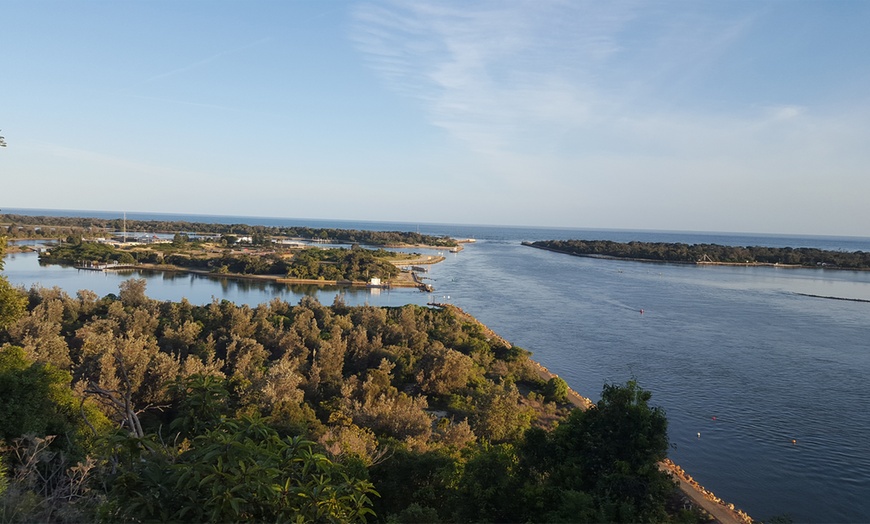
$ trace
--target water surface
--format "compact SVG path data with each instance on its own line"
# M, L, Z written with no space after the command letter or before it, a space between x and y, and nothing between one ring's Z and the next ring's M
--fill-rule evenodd
M870 300L870 272L828 270L652 264L573 257L522 246L519 241L572 238L808 247L870 251L869 239L834 237L790 237L692 233L605 231L472 226L323 222L320 227L418 231L479 239L428 272L436 291L432 295L413 290L370 291L363 289L297 287L166 273L100 273L53 266L39 267L34 254L9 255L5 272L14 284L59 286L71 293L86 287L101 295L118 292L118 283L135 276L147 278L147 295L160 300L188 299L201 305L216 298L254 305L278 297L294 303L308 293L327 305L340 293L348 304L388 306L434 301L454 302L510 341L533 352L535 358L567 380L578 392L597 401L603 383L636 379L668 413L672 458L706 487L759 520L787 514L797 522L870 522L870 453L867 436L870 431L870 389L866 388L870 369L870 303L808 297L802 294ZM311 225L289 219L264 225ZM243 222L237 217L222 217L226 221Z

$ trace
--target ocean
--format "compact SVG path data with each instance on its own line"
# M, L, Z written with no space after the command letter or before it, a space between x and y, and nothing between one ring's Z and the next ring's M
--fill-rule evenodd
M79 289L91 289L100 294L117 293L119 282L135 276L147 278L147 295L160 300L187 300L201 304L223 298L252 305L278 297L294 303L307 294L329 305L338 294L348 303L387 306L449 302L462 307L512 343L533 352L533 357L565 380L580 393L597 401L604 383L636 379L668 413L672 459L709 490L760 520L786 516L796 522L870 522L870 453L867 436L870 431L870 396L870 328L870 279L870 271L658 264L573 257L522 246L521 241L580 238L631 241L702 243L745 246L804 247L851 251L870 251L870 238L814 237L718 233L537 228L128 213L126 218L406 231L477 239L459 253L442 253L448 258L426 274L435 292L298 287L160 273L102 273L39 265L33 253L7 256L5 274L13 284L58 286L73 294ZM55 215L118 218L120 213L54 211ZM3 210L10 213L46 214L45 210Z

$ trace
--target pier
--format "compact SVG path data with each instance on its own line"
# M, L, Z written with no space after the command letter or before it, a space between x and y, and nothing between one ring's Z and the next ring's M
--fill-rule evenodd
M108 263L103 263L83 262L74 266L74 269L94 271L106 271L115 270L134 269L138 266L134 264Z

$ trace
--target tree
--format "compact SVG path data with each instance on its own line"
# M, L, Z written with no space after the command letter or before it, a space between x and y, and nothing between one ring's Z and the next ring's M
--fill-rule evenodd
M108 308L107 318L95 320L76 331L76 336L81 342L81 350L77 360L77 375L86 386L85 393L91 395L103 405L106 413L114 417L117 422L139 437L145 436L139 416L143 411L164 400L165 393L163 386L172 381L179 371L179 365L170 356L159 352L150 313L144 305L128 314L120 302L112 302Z
M377 495L371 482L353 475L351 471L316 451L313 443L297 437L281 438L276 431L257 419L228 419L191 440L188 449L169 450L160 447L154 439L130 441L138 451L125 462L121 473L111 482L110 501L111 518L122 520L149 521L233 522L244 521L267 522L364 522L367 515L373 515L371 496Z
M173 237L172 244L175 247L183 247L188 244L190 239L188 235L183 233L175 233Z
M593 465L592 474L604 473L613 468L613 464L619 462L627 464L629 472L638 472L665 459L669 445L667 433L667 421L663 408L651 407L648 403L652 396L651 392L641 389L635 380L630 380L625 385L607 384L603 387L602 397L595 408L584 412L580 426L595 438L589 443L594 446L597 459Z
M476 405L477 409L474 415L474 429L476 434L495 442L500 442L517 439L531 426L532 412L531 408L525 407L520 404L521 396L516 386L512 384L490 385L485 391L478 394Z
M461 522L521 522L526 520L520 517L523 512L522 479L517 473L518 458L514 447L508 444L503 444L492 446L484 444L480 452L467 462L458 485L458 497L455 507Z
M441 512L443 517L452 517L451 513L454 509L452 500L463 461L458 456L438 451L415 452L398 446L390 457L371 468L370 473L374 482L382 496L374 501L375 511L382 516L396 515L414 504L423 508L434 508ZM402 520L399 522L436 522L427 519L422 521Z
M34 363L26 357L23 349L15 346L5 346L0 351L0 439L8 442L27 434L43 437L51 435L65 435L64 439L58 439L59 445L77 454L93 435L92 429L106 429L109 424L107 419L93 406L76 398L70 388L72 377L68 372L60 370L49 364Z
M426 350L420 364L420 369L416 375L417 381L424 392L439 395L449 395L450 393L463 390L474 370L475 365L471 358L457 351L445 348L443 344L436 341Z
M2 456L0 456L0 500L1 500L8 487L8 479L6 473L6 466L4 465Z
M563 403L567 401L568 389L567 383L559 377L553 377L549 379L544 388L544 395L546 400L556 402Z
M630 380L625 385L605 384L601 400L592 408L585 411L575 409L568 418L553 431L551 443L552 469L548 474L548 482L552 488L588 493L596 499L599 513L597 519L618 522L660 521L666 520L665 502L675 486L666 473L659 470L657 463L665 458L669 445L665 412L660 408L650 406L651 393L639 387L636 381ZM575 503L577 498L568 498L569 503Z
M74 313L64 306L71 305L77 310L79 305L63 293L63 299L43 297L42 289L34 293L31 289L31 297L42 300L31 310L29 315L24 316L16 323L7 330L12 343L23 347L28 356L39 362L49 363L60 369L70 369L72 362L70 358L68 345L62 335L64 317L67 312L71 318Z
M0 329L4 329L10 326L23 316L26 310L27 300L25 294L11 285L4 277L0 277Z
M9 284L5 277L0 277L0 329L4 329L12 324L22 316L25 310L26 304L26 299L21 292ZM7 241L5 236L0 236L0 271L4 266Z
M145 279L128 279L119 285L120 290L119 295L122 302L125 306L139 306L147 303L148 299L145 293L147 283Z
M214 428L229 411L227 406L229 394L223 379L211 375L195 374L183 379L178 380L170 387L179 404L175 411L176 415L171 424L170 429L177 432L184 438L195 436Z

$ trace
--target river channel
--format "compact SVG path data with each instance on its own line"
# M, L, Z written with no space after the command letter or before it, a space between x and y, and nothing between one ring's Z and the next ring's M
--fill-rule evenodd
M564 378L578 392L597 401L604 382L624 382L633 377L653 394L653 403L667 410L672 458L707 488L757 519L786 515L797 522L870 522L870 450L867 443L870 432L870 389L870 302L870 272L758 267L714 267L629 262L573 257L521 246L520 241L562 238L596 238L724 243L721 237L700 235L456 227L445 226L435 231L459 237L476 236L478 240L434 267L425 275L436 289L432 294L407 289L381 290L298 287L158 272L105 273L39 265L34 253L8 255L4 272L14 285L58 286L73 294L79 289L90 289L101 295L118 292L118 284L129 277L147 278L147 295L158 300L189 300L200 305L219 298L253 305L277 297L294 303L309 293L329 305L339 293L347 303L386 306L446 301L462 307L511 342L533 352L534 358ZM869 250L870 240L816 239L813 247ZM731 245L790 245L795 239L772 237L735 242Z

